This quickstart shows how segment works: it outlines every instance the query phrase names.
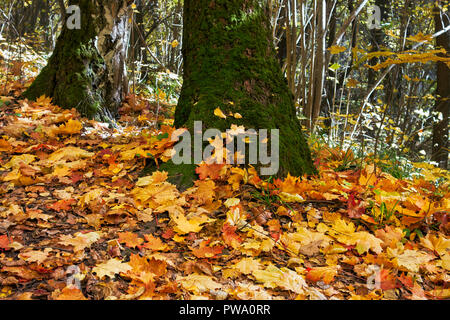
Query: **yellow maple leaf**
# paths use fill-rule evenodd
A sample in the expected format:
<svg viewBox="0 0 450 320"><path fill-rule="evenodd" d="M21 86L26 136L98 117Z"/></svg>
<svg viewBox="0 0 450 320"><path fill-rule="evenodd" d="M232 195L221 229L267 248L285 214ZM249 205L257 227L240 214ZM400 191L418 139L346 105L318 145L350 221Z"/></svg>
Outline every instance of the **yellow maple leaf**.
<svg viewBox="0 0 450 320"><path fill-rule="evenodd" d="M87 192L82 196L80 198L78 202L78 205L80 205L82 209L83 207L84 209L85 205L89 205L91 202L99 200L104 191L103 189L95 189Z"/></svg>
<svg viewBox="0 0 450 320"><path fill-rule="evenodd" d="M257 270L261 270L262 266L259 260L252 258L248 257L250 258L244 258L242 259L238 262L234 264L233 268L235 268L244 274L250 274L255 271Z"/></svg>
<svg viewBox="0 0 450 320"><path fill-rule="evenodd" d="M171 219L174 224L174 231L180 234L187 234L192 232L194 233L198 232L202 229L204 224L215 220L209 218L205 215L200 216L196 216L188 219L184 214L173 214L169 213Z"/></svg>
<svg viewBox="0 0 450 320"><path fill-rule="evenodd" d="M189 291L193 292L197 294L205 292L209 292L210 290L214 290L222 288L221 284L213 280L213 278L209 276L196 274L194 273L185 277L177 276L177 282L180 283L183 288Z"/></svg>
<svg viewBox="0 0 450 320"><path fill-rule="evenodd" d="M51 163L54 162L62 160L67 160L69 161L78 160L81 158L89 158L94 156L94 153L90 152L87 151L77 147L69 146L64 148L63 148L56 151L49 156L47 160Z"/></svg>
<svg viewBox="0 0 450 320"><path fill-rule="evenodd" d="M144 187L148 185L156 183L160 183L166 181L168 176L168 173L165 171L159 172L161 171L155 171L151 176L141 177L138 180L135 186Z"/></svg>
<svg viewBox="0 0 450 320"><path fill-rule="evenodd" d="M59 244L66 246L72 246L75 253L83 250L89 247L94 243L98 241L101 238L102 234L101 232L95 232L81 233L79 232L74 234L74 236L70 235L62 235L60 238Z"/></svg>
<svg viewBox="0 0 450 320"><path fill-rule="evenodd" d="M449 253L450 251L450 239L447 239L444 235L440 234L437 236L430 233L428 233L426 237L424 237L420 238L420 241L421 245L430 250L436 252L441 256L442 256Z"/></svg>
<svg viewBox="0 0 450 320"><path fill-rule="evenodd" d="M416 42L430 42L433 38L433 36L431 35L426 35L421 32L419 32L419 33L413 36L408 37L407 40L413 41Z"/></svg>
<svg viewBox="0 0 450 320"><path fill-rule="evenodd" d="M397 267L401 270L415 272L415 273L419 272L420 266L428 262L434 258L433 256L423 252L414 250L406 249L408 250L403 250L403 248L397 248L395 249L387 248L387 256L392 259L392 261L396 267Z"/></svg>
<svg viewBox="0 0 450 320"><path fill-rule="evenodd" d="M342 46L334 45L336 46L332 46L328 48L328 49L332 55L335 54L336 54L346 51L347 49L346 47Z"/></svg>
<svg viewBox="0 0 450 320"><path fill-rule="evenodd" d="M370 250L378 254L382 252L383 250L381 246L383 242L382 240L377 238L373 235L367 232L363 231L355 232L355 225L351 222L347 223L341 219L337 219L334 223L332 229L329 229L330 234L338 241L347 245L355 245L357 250L360 254L364 253Z"/></svg>
<svg viewBox="0 0 450 320"><path fill-rule="evenodd" d="M226 119L227 117L219 107L214 110L214 115L221 118Z"/></svg>
<svg viewBox="0 0 450 320"><path fill-rule="evenodd" d="M20 258L28 262L35 262L39 264L43 262L47 259L49 254L52 250L51 248L45 248L44 251L34 250L32 250L19 254L19 258Z"/></svg>
<svg viewBox="0 0 450 320"><path fill-rule="evenodd" d="M262 270L255 270L251 273L257 281L263 283L265 287L270 288L277 288L277 287L294 292L298 294L305 294L304 289L307 285L303 277L292 270L286 268L280 269L272 264L270 264L266 269Z"/></svg>
<svg viewBox="0 0 450 320"><path fill-rule="evenodd" d="M6 163L3 167L7 169L13 168L14 169L19 168L21 164L22 163L29 164L35 161L36 157L36 156L28 154L23 154L19 156L13 156L10 161Z"/></svg>
<svg viewBox="0 0 450 320"><path fill-rule="evenodd" d="M122 272L122 273L126 273L128 271L132 270L132 268L128 263L124 263L122 262L118 259L111 259L106 262L98 264L97 266L92 269L92 272L97 274L96 275L101 279L106 276L110 278L114 278L115 275Z"/></svg>

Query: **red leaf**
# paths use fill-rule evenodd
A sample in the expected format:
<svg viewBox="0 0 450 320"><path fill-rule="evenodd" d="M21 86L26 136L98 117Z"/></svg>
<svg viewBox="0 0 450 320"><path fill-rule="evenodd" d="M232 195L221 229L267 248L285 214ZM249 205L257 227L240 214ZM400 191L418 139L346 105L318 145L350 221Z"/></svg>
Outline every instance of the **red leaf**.
<svg viewBox="0 0 450 320"><path fill-rule="evenodd" d="M0 238L0 249L2 249L7 250L11 248L9 246L10 242L7 235L1 235Z"/></svg>
<svg viewBox="0 0 450 320"><path fill-rule="evenodd" d="M236 226L232 226L227 223L226 222L223 226L222 231L222 236L224 240L225 243L229 246L234 247L238 245L242 242L242 240L236 232L237 228Z"/></svg>
<svg viewBox="0 0 450 320"><path fill-rule="evenodd" d="M347 202L348 212L348 216L351 218L359 218L365 213L365 209L364 204L361 200L356 200L353 194L350 194Z"/></svg>

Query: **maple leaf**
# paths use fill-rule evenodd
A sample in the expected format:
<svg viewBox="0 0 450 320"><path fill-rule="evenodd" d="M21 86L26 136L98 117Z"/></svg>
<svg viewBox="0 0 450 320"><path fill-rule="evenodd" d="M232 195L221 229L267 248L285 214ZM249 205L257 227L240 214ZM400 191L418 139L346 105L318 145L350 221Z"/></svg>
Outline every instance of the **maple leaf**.
<svg viewBox="0 0 450 320"><path fill-rule="evenodd" d="M336 46L332 46L327 49L328 50L329 50L332 55L336 54L346 51L347 49L346 47L342 46L334 45Z"/></svg>
<svg viewBox="0 0 450 320"><path fill-rule="evenodd" d="M420 240L421 245L430 250L437 253L441 256L450 253L450 239L448 239L442 234L437 235L433 235L429 232L426 237L422 237Z"/></svg>
<svg viewBox="0 0 450 320"><path fill-rule="evenodd" d="M68 287L66 286L60 291L58 288L56 291L52 292L51 296L53 300L88 300L83 294L81 290L77 288L72 287Z"/></svg>
<svg viewBox="0 0 450 320"><path fill-rule="evenodd" d="M326 284L329 284L334 281L334 277L337 275L340 268L340 266L336 265L337 266L316 267L309 270L307 274L306 279L314 282L321 281L322 281Z"/></svg>
<svg viewBox="0 0 450 320"><path fill-rule="evenodd" d="M200 244L199 248L191 248L192 253L198 258L213 258L217 256L218 254L222 253L222 251L224 247L222 246L217 246L211 247L207 245L210 241L209 239L208 241L204 241Z"/></svg>
<svg viewBox="0 0 450 320"><path fill-rule="evenodd" d="M74 234L74 236L68 235L63 235L60 237L60 241L59 243L65 246L73 246L74 252L78 252L83 250L99 240L103 234L103 233L99 232L95 232L81 233L79 232Z"/></svg>
<svg viewBox="0 0 450 320"><path fill-rule="evenodd" d="M68 167L63 165L61 166L56 166L53 171L52 174L52 176L61 177L69 176L71 173L71 169Z"/></svg>
<svg viewBox="0 0 450 320"><path fill-rule="evenodd" d="M30 262L36 262L39 264L43 262L47 259L49 254L52 250L53 249L47 248L43 251L36 250L32 250L25 252L19 254L19 257L25 261Z"/></svg>
<svg viewBox="0 0 450 320"><path fill-rule="evenodd" d="M6 163L3 167L7 169L14 168L12 169L16 169L20 168L21 164L23 163L28 165L29 164L35 161L36 157L36 156L28 154L23 154L19 156L13 156L10 161Z"/></svg>
<svg viewBox="0 0 450 320"><path fill-rule="evenodd" d="M201 216L193 217L189 219L183 214L169 214L174 224L173 230L180 234L195 233L200 231L205 223L213 222L213 219L210 219L206 216Z"/></svg>
<svg viewBox="0 0 450 320"><path fill-rule="evenodd" d="M203 163L196 168L196 173L200 175L199 176L200 180L204 180L209 177L213 180L218 179L220 176L221 169L226 165L224 164L219 164L215 163L209 164Z"/></svg>
<svg viewBox="0 0 450 320"><path fill-rule="evenodd" d="M211 203L215 195L215 190L216 186L214 181L210 180L204 181L197 181L199 180L195 181L195 185L197 189L192 195L193 198L201 205L209 203Z"/></svg>
<svg viewBox="0 0 450 320"><path fill-rule="evenodd" d="M416 42L430 42L433 38L433 36L431 35L426 35L421 32L419 32L419 33L413 36L408 37L407 40L413 41Z"/></svg>
<svg viewBox="0 0 450 320"><path fill-rule="evenodd" d="M156 171L150 176L142 177L137 180L136 186L140 187L144 187L149 185L152 184L156 184L161 183L167 180L168 174L169 173L165 171L159 172L161 171Z"/></svg>
<svg viewBox="0 0 450 320"><path fill-rule="evenodd" d="M395 266L402 270L414 272L419 272L419 267L433 259L433 256L422 252L408 249L403 251L399 248L393 249L387 247L387 256L392 259Z"/></svg>
<svg viewBox="0 0 450 320"><path fill-rule="evenodd" d="M234 264L233 268L235 268L244 274L250 274L257 270L261 270L263 266L262 265L259 260L252 258L248 257L250 258L244 258L242 259L238 262Z"/></svg>
<svg viewBox="0 0 450 320"><path fill-rule="evenodd" d="M146 242L141 246L144 248L156 251L165 251L168 249L168 245L162 242L162 240L158 237L159 238L152 236L154 235L146 235L145 233L144 238Z"/></svg>
<svg viewBox="0 0 450 320"><path fill-rule="evenodd" d="M191 291L197 294L205 292L209 292L210 290L214 290L222 288L221 284L213 280L213 278L209 276L196 274L195 273L187 276L188 277L177 276L176 281L181 284L182 287L186 290Z"/></svg>
<svg viewBox="0 0 450 320"><path fill-rule="evenodd" d="M111 259L106 262L98 264L97 266L92 269L92 272L97 274L96 275L101 279L102 279L106 276L110 278L114 278L116 274L121 273L125 273L128 271L132 270L132 268L128 263L124 263L117 259L112 258L114 259Z"/></svg>
<svg viewBox="0 0 450 320"><path fill-rule="evenodd" d="M441 256L441 260L437 262L437 265L448 271L450 271L450 254L448 253Z"/></svg>
<svg viewBox="0 0 450 320"><path fill-rule="evenodd" d="M150 184L142 188L138 187L132 190L131 193L136 201L141 205L140 208L145 205L153 209L164 204L172 203L175 199L179 198L179 192L178 191L175 186L167 182L163 182L159 184ZM184 203L183 199L179 199L181 205Z"/></svg>
<svg viewBox="0 0 450 320"><path fill-rule="evenodd" d="M383 247L388 247L395 248L397 243L403 238L403 232L401 228L394 228L390 226L387 226L383 229L379 229L375 231L375 233L376 237L377 237L383 241Z"/></svg>
<svg viewBox="0 0 450 320"><path fill-rule="evenodd" d="M9 248L10 243L9 239L7 235L1 235L0 238L0 249L7 250L10 248L10 246Z"/></svg>
<svg viewBox="0 0 450 320"><path fill-rule="evenodd" d="M226 244L231 247L236 248L241 244L243 240L241 238L237 233L236 235L237 227L232 225L225 223L222 228L222 236Z"/></svg>
<svg viewBox="0 0 450 320"><path fill-rule="evenodd" d="M319 247L326 247L332 239L321 232L315 232L303 227L297 226L297 232L293 233L286 233L281 236L281 242L285 247L294 252L304 251L313 250L313 252L318 251ZM307 246L312 246L312 249Z"/></svg>
<svg viewBox="0 0 450 320"><path fill-rule="evenodd" d="M221 118L226 119L227 117L220 108L216 108L214 111L214 115Z"/></svg>
<svg viewBox="0 0 450 320"><path fill-rule="evenodd" d="M11 273L25 280L37 280L42 279L42 275L39 272L32 270L26 266L10 266L12 267L7 266L3 266L0 270L2 272L6 272Z"/></svg>
<svg viewBox="0 0 450 320"><path fill-rule="evenodd" d="M77 202L73 199L69 199L67 200L59 200L51 204L48 204L47 207L48 209L52 209L58 212L63 211L68 211L72 209L72 207L71 206Z"/></svg>
<svg viewBox="0 0 450 320"><path fill-rule="evenodd" d="M355 232L355 227L352 222L348 223L341 219L337 219L334 223L333 228L329 230L334 238L336 238L338 241L347 245L355 245L357 250L359 254L363 254L369 250L371 250L378 254L382 252L383 250L381 246L383 242L382 240L377 238L373 235L367 232L363 231Z"/></svg>
<svg viewBox="0 0 450 320"><path fill-rule="evenodd" d="M354 195L350 194L348 198L347 205L347 209L348 215L350 218L354 218L356 219L361 218L361 217L365 212L364 202L360 200L356 200Z"/></svg>
<svg viewBox="0 0 450 320"><path fill-rule="evenodd" d="M158 277L164 275L167 271L167 265L165 261L160 261L160 260L143 256L142 257L138 254L133 254L130 256L130 260L128 264L133 268L128 273L128 274L132 273L136 275L144 273L151 273L153 277Z"/></svg>
<svg viewBox="0 0 450 320"><path fill-rule="evenodd" d="M433 297L437 299L441 299L441 300L450 298L450 289L435 289L428 292L427 293Z"/></svg>
<svg viewBox="0 0 450 320"><path fill-rule="evenodd" d="M2 139L0 139L0 152L7 152L11 151L12 147L10 143L6 140Z"/></svg>
<svg viewBox="0 0 450 320"><path fill-rule="evenodd" d="M71 146L70 146L63 148L56 151L49 156L47 160L51 163L53 163L61 160L65 160L69 161L78 160L82 158L89 158L94 156L94 153L86 151L80 148Z"/></svg>
<svg viewBox="0 0 450 320"><path fill-rule="evenodd" d="M74 134L78 134L80 133L83 126L82 126L81 122L77 120L69 119L70 120L66 123L58 127L54 126L50 128L46 129L44 129L44 131L49 137L53 137L59 134L64 134L69 135Z"/></svg>
<svg viewBox="0 0 450 320"><path fill-rule="evenodd" d="M262 270L255 270L251 273L257 281L263 283L265 287L271 288L275 288L279 287L286 290L289 290L298 294L305 294L304 288L308 286L307 285L303 277L294 271L286 268L279 269L272 264L269 264L266 269Z"/></svg>
<svg viewBox="0 0 450 320"><path fill-rule="evenodd" d="M143 239L138 236L138 234L130 232L122 232L118 234L120 243L124 243L127 246L131 248L134 248L141 245L144 241Z"/></svg>
<svg viewBox="0 0 450 320"><path fill-rule="evenodd" d="M78 202L78 205L82 207L80 208L84 208L86 206L84 205L89 205L91 202L98 201L102 199L101 196L103 194L104 190L99 188L86 192L83 196L81 196Z"/></svg>
<svg viewBox="0 0 450 320"><path fill-rule="evenodd" d="M380 272L380 286L382 290L389 290L394 289L399 287L399 286L395 277L391 272L387 269L382 268L379 272Z"/></svg>

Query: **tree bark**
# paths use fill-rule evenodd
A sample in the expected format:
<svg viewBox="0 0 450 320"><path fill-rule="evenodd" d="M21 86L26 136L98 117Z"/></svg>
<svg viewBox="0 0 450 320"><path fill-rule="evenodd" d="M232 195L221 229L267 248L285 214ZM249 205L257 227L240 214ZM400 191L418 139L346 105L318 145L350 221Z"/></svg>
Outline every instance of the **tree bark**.
<svg viewBox="0 0 450 320"><path fill-rule="evenodd" d="M296 111L292 94L282 73L273 43L272 33L267 8L261 5L261 1L253 0L185 0L184 15L183 53L184 63L184 82L175 115L175 127L188 127L192 131L194 121L202 120L204 128L217 128L223 132L233 124L244 125L246 129L280 129L280 176L290 173L296 175L315 172L309 149L302 133ZM231 117L224 119L214 116L214 111L218 106L226 114L238 112L242 115L242 120Z"/></svg>
<svg viewBox="0 0 450 320"><path fill-rule="evenodd" d="M369 31L370 40L371 46L370 53L378 51L381 51L381 47L384 45L384 41L385 35L382 29L374 29ZM385 0L376 0L375 3L381 10L381 21L387 21L388 16L387 15L387 10L388 2ZM367 88L371 88L374 84L376 82L377 72L370 68L368 68L368 75ZM373 66L377 64L380 60L379 58L375 57L369 60L369 65ZM375 101L375 95L372 95L370 100Z"/></svg>
<svg viewBox="0 0 450 320"><path fill-rule="evenodd" d="M448 168L449 142L449 123L450 101L450 69L445 62L437 62L437 87L436 92L438 96L436 100L435 111L442 114L442 120L436 121L433 125L432 144L432 160L438 162L440 167L446 169ZM435 31L438 32L450 24L450 20L447 15L441 14L439 8L435 8L434 16L435 24ZM442 34L436 38L436 46L439 48L444 48L447 52L447 58L450 53L450 31L449 31Z"/></svg>
<svg viewBox="0 0 450 320"><path fill-rule="evenodd" d="M129 33L128 28L128 17L130 0L70 0L69 5L75 5L80 8L81 22L81 29L69 29L65 23L56 44L55 49L47 64L23 96L29 99L35 99L42 95L52 97L55 104L65 108L75 108L84 116L106 120L117 116L118 109L128 90L126 67L127 46Z"/></svg>

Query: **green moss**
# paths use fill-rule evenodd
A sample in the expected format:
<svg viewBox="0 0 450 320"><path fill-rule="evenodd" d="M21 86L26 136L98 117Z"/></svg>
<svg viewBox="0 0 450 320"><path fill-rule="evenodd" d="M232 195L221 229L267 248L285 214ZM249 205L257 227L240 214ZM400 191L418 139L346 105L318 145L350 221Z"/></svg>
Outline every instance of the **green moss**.
<svg viewBox="0 0 450 320"><path fill-rule="evenodd" d="M98 117L105 106L101 91L98 84L102 81L102 70L104 70L104 61L98 52L95 46L96 32L95 27L100 21L92 20L92 14L98 9L91 0L78 0L71 3L80 6L82 26L81 30L70 30L64 27L58 40L54 51L47 64L33 83L23 95L32 101L42 95L45 95L53 98L53 103L68 109L75 108L83 115L90 118Z"/></svg>
<svg viewBox="0 0 450 320"><path fill-rule="evenodd" d="M146 167L141 173L141 176L151 175L156 170L168 172L168 177L167 181L177 186L178 190L183 191L194 185L194 181L198 179L197 175L195 173L195 165L189 164L174 165L170 160L169 162L161 164L158 169L154 164Z"/></svg>

